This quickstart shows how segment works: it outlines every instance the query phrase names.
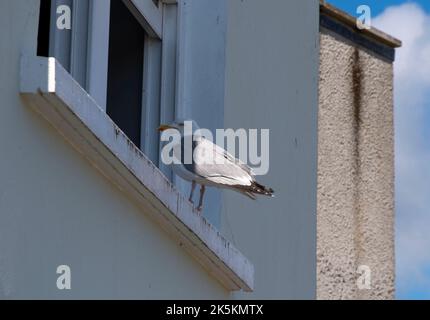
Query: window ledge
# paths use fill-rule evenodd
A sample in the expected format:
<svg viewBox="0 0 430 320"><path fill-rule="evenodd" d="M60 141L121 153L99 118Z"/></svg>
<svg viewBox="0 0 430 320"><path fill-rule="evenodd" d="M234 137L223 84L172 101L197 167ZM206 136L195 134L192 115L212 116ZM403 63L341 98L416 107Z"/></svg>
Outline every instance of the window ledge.
<svg viewBox="0 0 430 320"><path fill-rule="evenodd" d="M26 103L52 124L67 140L106 176L124 192L131 196L149 216L155 220L165 231L176 239L210 274L221 282L229 291L243 290L249 292L253 290L254 270L253 265L204 218L197 213L188 200L184 198L158 169L127 137L95 102L54 58L33 57L23 56L21 60L21 93Z"/></svg>

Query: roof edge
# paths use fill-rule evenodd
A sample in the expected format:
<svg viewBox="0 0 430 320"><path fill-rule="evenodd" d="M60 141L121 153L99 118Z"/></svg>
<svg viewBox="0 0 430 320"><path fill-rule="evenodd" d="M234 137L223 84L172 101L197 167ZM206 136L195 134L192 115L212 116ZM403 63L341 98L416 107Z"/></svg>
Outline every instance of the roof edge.
<svg viewBox="0 0 430 320"><path fill-rule="evenodd" d="M324 0L320 0L320 13L327 15L353 28L356 32L361 33L367 36L392 48L398 48L402 46L402 41L380 30L373 27L369 29L358 29L356 25L357 19L351 15L328 3Z"/></svg>

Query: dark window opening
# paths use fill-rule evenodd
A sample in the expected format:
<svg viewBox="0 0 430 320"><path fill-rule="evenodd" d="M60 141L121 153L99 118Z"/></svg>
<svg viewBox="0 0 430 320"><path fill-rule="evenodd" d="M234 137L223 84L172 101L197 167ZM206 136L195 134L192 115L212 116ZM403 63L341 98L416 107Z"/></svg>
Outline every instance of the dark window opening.
<svg viewBox="0 0 430 320"><path fill-rule="evenodd" d="M143 78L144 50L145 32L137 20L121 0L112 0L111 5L109 47L108 70L107 113L111 118L123 131L137 147L140 147L142 102Z"/></svg>
<svg viewBox="0 0 430 320"><path fill-rule="evenodd" d="M48 57L49 55L49 46L50 28L51 4L51 0L41 0L40 3L39 20L37 46L37 56Z"/></svg>

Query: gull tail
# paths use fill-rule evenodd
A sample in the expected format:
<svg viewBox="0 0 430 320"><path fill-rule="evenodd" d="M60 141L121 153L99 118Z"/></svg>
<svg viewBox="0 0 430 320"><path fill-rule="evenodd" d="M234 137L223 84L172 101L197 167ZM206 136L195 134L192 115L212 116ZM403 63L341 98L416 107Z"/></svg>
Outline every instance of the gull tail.
<svg viewBox="0 0 430 320"><path fill-rule="evenodd" d="M258 183L259 182L253 181L251 185L249 186L244 186L238 185L231 187L234 190L252 199L252 200L256 200L256 195L262 195L272 197L274 197L274 190Z"/></svg>
<svg viewBox="0 0 430 320"><path fill-rule="evenodd" d="M263 195L271 197L274 197L274 190L271 188L270 188L258 183L259 182L254 181L251 186L249 192L255 194Z"/></svg>

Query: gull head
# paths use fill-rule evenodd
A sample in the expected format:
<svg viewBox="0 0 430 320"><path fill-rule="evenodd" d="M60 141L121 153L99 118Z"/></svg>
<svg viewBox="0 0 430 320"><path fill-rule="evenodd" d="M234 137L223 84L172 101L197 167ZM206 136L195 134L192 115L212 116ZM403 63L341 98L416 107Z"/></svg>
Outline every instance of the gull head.
<svg viewBox="0 0 430 320"><path fill-rule="evenodd" d="M186 120L178 119L173 122L169 124L161 124L158 130L161 132L171 129L179 131L181 135L182 136L190 134L191 136L197 129L198 131L199 127L196 121L189 119Z"/></svg>

